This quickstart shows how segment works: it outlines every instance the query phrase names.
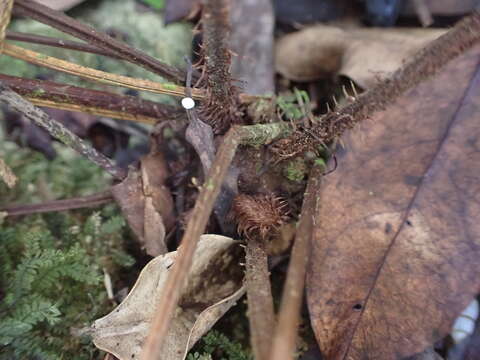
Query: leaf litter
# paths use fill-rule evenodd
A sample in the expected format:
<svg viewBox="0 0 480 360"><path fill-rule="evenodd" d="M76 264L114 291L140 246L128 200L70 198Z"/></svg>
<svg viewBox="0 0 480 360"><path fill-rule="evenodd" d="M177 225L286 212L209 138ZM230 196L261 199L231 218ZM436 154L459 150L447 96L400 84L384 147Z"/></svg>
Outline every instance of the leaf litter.
<svg viewBox="0 0 480 360"><path fill-rule="evenodd" d="M480 285L478 281L480 248L479 205L480 138L478 122L480 79L479 64L480 50L478 46L451 63L438 77L422 84L401 98L392 106L372 118L367 129L352 131L344 138L345 150L337 152L341 166L325 179L321 195L322 201L316 216L311 265L307 277L307 295L312 323L318 341L327 359L366 358L397 359L419 352L448 333L454 320L477 293Z"/></svg>
<svg viewBox="0 0 480 360"><path fill-rule="evenodd" d="M182 291L181 299L167 336L166 343L161 358L167 360L185 359L187 352L244 293L243 280L243 270L239 264L243 253L238 242L220 235L202 235L194 259L188 280ZM157 257L149 262L143 269L129 294L120 305L109 314L95 321L90 329L96 346L113 354L121 360L137 358L140 353L154 314L157 299L162 296L168 296L162 290L171 268L175 263L177 252L175 251Z"/></svg>

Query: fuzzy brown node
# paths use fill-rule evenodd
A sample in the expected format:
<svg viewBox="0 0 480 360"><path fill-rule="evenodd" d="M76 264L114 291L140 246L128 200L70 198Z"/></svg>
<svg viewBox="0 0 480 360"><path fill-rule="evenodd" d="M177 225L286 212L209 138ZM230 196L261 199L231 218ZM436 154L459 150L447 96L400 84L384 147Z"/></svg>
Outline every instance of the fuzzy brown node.
<svg viewBox="0 0 480 360"><path fill-rule="evenodd" d="M267 195L252 195L240 194L234 199L232 208L233 216L237 224L238 232L243 235L248 239L257 239L266 240L270 239L278 232L279 228L287 222L289 218L289 213L286 202L282 199L271 194Z"/></svg>

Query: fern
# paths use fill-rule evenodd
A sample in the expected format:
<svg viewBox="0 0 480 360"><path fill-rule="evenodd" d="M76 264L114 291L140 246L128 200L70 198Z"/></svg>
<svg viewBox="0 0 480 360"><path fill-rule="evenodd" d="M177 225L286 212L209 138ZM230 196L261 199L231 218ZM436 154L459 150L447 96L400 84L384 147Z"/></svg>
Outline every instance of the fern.
<svg viewBox="0 0 480 360"><path fill-rule="evenodd" d="M77 359L98 359L100 354L88 339L71 335L72 329L88 326L93 320L109 312L114 305L108 298L103 283L103 271L109 272L114 284L119 277L119 270L134 263L133 259L123 251L125 223L115 206L106 206L100 213L87 210L27 216L20 220L16 218L0 219L0 360L7 359ZM4 157L21 181L12 191L0 183L0 203L42 201L45 191L58 198L99 191L92 186L107 186L108 179L101 171L82 159L75 158L75 166L70 166L75 155L59 146L59 156L53 161L48 161L41 155L0 139L0 156Z"/></svg>
<svg viewBox="0 0 480 360"><path fill-rule="evenodd" d="M7 222L0 226L0 359L64 359L93 359L99 353L89 343L85 344L82 338L70 336L72 328L80 328L88 325L93 319L103 315L110 310L113 305L107 297L103 284L103 269L114 275L121 265L130 265L134 262L121 248L121 231L124 226L122 219L117 216L105 221L101 213L93 213L82 223L71 216L52 222L41 216L34 216L12 226ZM60 238L54 236L49 227L56 226L56 233L64 236Z"/></svg>

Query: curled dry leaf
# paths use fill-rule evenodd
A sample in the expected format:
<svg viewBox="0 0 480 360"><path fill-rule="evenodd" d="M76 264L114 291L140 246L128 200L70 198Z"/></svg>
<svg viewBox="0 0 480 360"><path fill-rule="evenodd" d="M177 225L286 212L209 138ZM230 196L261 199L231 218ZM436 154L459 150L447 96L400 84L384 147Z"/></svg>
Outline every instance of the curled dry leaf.
<svg viewBox="0 0 480 360"><path fill-rule="evenodd" d="M317 211L310 268L307 275L307 295L313 328L326 359L399 359L420 352L448 333L454 320L478 292L480 285L480 195L480 126L478 120L480 109L480 46L451 62L435 79L424 83L406 94L385 111L375 115L366 130L354 131L344 138L347 151L338 154L340 167L325 179L321 195L322 201Z"/></svg>
<svg viewBox="0 0 480 360"><path fill-rule="evenodd" d="M401 66L403 61L423 47L429 42L443 34L446 30L434 29L377 29L373 28L349 29L344 30L336 27L323 25L316 25L285 36L277 42L275 58L277 71L287 78L297 81L309 81L327 77L337 74L346 76L350 78L363 88L369 88L377 82L378 77L386 77Z"/></svg>
<svg viewBox="0 0 480 360"><path fill-rule="evenodd" d="M183 290L179 304L163 347L164 353L160 355L163 360L174 360L183 359L187 352L202 335L210 329L213 325L244 293L243 282L243 270L239 265L243 251L236 241L226 237L217 235L202 235L196 251L186 286ZM146 265L128 296L114 311L102 318L95 321L91 328L94 342L97 347L113 354L121 360L138 358L160 296L170 296L162 291L171 268L175 263L177 252L171 252L154 259Z"/></svg>
<svg viewBox="0 0 480 360"><path fill-rule="evenodd" d="M132 230L148 254L152 256L156 256L167 252L165 241L166 232L172 228L174 224L173 209L173 200L170 191L164 184L168 173L163 154L153 149L150 153L141 160L141 172L131 171L126 179L119 184L112 187L112 195L120 207L126 219Z"/></svg>
<svg viewBox="0 0 480 360"><path fill-rule="evenodd" d="M191 110L192 115L185 133L186 140L193 146L201 162L204 176L208 174L215 157L215 151L214 136L212 127L201 120L197 115L196 110ZM229 234L233 233L233 229L226 219L232 203L233 197L238 193L237 182L239 171L237 167L231 165L221 190L214 207L214 213L224 233Z"/></svg>

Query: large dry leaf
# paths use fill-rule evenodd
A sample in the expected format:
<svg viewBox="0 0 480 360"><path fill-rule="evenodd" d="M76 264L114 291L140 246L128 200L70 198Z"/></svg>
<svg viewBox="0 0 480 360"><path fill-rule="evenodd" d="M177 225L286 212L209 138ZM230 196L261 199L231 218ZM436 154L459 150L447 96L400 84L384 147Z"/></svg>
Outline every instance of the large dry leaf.
<svg viewBox="0 0 480 360"><path fill-rule="evenodd" d="M297 81L309 81L327 77L337 74L344 75L352 79L363 88L368 88L378 82L378 77L385 77L400 67L403 61L430 42L444 33L444 29L383 29L367 28L344 30L336 27L323 25L316 25L283 37L276 44L275 65L278 72L287 78Z"/></svg>
<svg viewBox="0 0 480 360"><path fill-rule="evenodd" d="M156 256L167 252L165 241L166 232L174 226L173 200L169 189L164 185L168 174L167 168L163 154L153 148L152 151L141 160L141 167L140 172L134 171L130 171L128 177L122 182L112 187L112 195L120 207L126 219L132 230L148 254L152 256Z"/></svg>
<svg viewBox="0 0 480 360"><path fill-rule="evenodd" d="M467 13L473 10L479 4L477 0L423 0L431 13L435 15L444 15L442 16L462 15ZM407 15L411 15L415 14L415 9L413 4L413 0L406 1L406 5L402 11L402 13Z"/></svg>
<svg viewBox="0 0 480 360"><path fill-rule="evenodd" d="M183 359L186 353L202 335L210 329L213 325L244 293L243 282L243 270L240 265L242 251L238 243L230 238L217 235L203 235L199 242L187 283L182 293L181 299L165 341L161 358L165 360L174 360ZM175 261L177 252L171 252L154 259L145 266L128 296L114 311L102 318L95 321L92 327L93 340L97 347L113 354L121 360L130 360L138 357L147 334L159 297L169 295L162 292L170 270Z"/></svg>
<svg viewBox="0 0 480 360"><path fill-rule="evenodd" d="M316 216L317 226L314 233L311 263L307 279L307 294L313 327L320 345L327 359L398 359L419 352L448 333L455 318L468 304L480 289L480 77L479 68L480 48L476 47L450 64L437 78L424 83L401 98L392 106L366 123L363 130L351 132L345 139L346 149L339 157L339 169L326 177L322 189L322 200Z"/></svg>

